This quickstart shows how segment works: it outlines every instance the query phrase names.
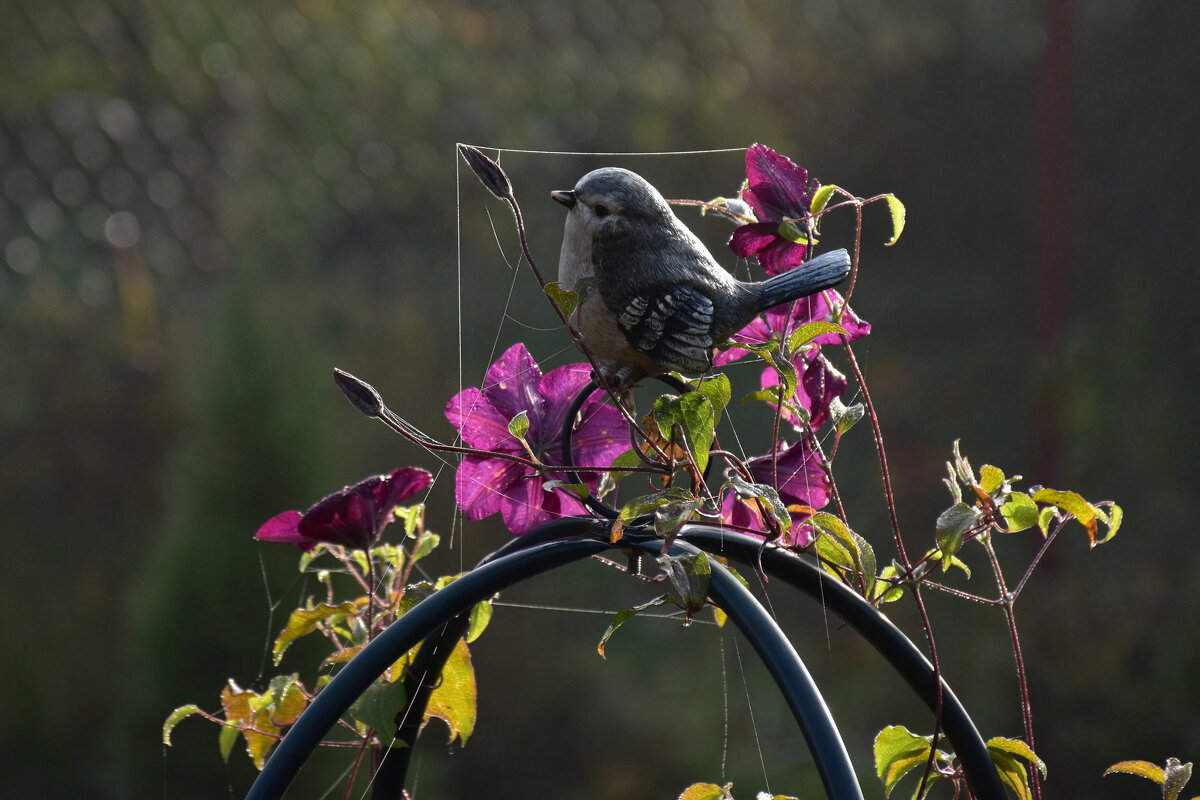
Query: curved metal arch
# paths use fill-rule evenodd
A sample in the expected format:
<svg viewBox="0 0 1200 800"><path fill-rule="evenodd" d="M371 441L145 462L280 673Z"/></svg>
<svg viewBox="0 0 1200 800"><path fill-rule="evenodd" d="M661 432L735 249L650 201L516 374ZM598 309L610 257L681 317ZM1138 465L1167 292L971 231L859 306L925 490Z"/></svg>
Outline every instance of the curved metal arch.
<svg viewBox="0 0 1200 800"><path fill-rule="evenodd" d="M480 601L521 580L610 549L633 546L645 549L660 541L646 536L641 542L622 541L613 545L603 538L604 529L591 520L577 518L548 524L544 542L531 539L522 546L491 558L416 605L357 654L314 699L273 752L247 796L248 800L270 800L281 797L313 750L348 708L396 659ZM709 595L749 639L766 664L792 710L811 749L828 796L834 800L861 800L862 795L847 752L822 696L794 648L758 601L724 568L714 563ZM681 551L693 551L693 545L679 544Z"/></svg>

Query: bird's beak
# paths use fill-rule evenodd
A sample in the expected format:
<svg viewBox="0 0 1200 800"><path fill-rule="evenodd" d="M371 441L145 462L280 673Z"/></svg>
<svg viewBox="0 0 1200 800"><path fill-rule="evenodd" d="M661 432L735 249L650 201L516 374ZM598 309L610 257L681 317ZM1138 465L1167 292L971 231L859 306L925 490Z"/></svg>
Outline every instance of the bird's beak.
<svg viewBox="0 0 1200 800"><path fill-rule="evenodd" d="M574 190L557 190L551 192L551 197L568 208L573 208L577 202Z"/></svg>

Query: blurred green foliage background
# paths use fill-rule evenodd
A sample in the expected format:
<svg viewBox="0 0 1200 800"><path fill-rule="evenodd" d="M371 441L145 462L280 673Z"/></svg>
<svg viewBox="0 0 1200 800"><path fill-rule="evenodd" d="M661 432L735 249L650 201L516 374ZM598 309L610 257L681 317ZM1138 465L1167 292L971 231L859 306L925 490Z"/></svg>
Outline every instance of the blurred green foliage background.
<svg viewBox="0 0 1200 800"><path fill-rule="evenodd" d="M1152 788L1099 774L1117 759L1200 758L1197 552L1190 546L1196 490L1197 257L1196 203L1200 4L1123 0L885 4L877 0L422 2L407 0L13 0L0 6L0 513L6 552L0 598L8 622L0 656L0 769L11 797L238 797L254 776L241 751L223 765L212 726L189 720L164 750L158 727L171 708L192 700L213 709L225 677L254 686L285 611L312 587L295 577L295 552L252 543L259 522L376 471L436 461L354 414L329 379L335 364L376 384L392 406L429 432L449 436L441 405L516 339L549 366L573 359L516 251L509 215L456 162L454 143L543 151L679 151L767 144L858 195L894 192L908 205L909 228L894 249L884 209L868 214L855 308L876 327L858 351L880 412L909 550L921 550L947 497L938 479L956 437L971 460L1125 506L1127 524L1114 542L1090 553L1080 532L1056 545L1018 608L1031 675L1038 752L1050 763L1049 796L1151 796ZM504 608L475 650L481 697L479 732L462 752L448 753L433 729L417 760L418 796L674 797L689 781L733 779L741 797L761 788L764 769L778 792L812 785L811 765L786 711L732 638L653 621L623 629L603 663L594 652L605 618ZM773 587L770 595L828 695L872 796L868 742L882 725L931 726L876 657L813 606ZM629 158L506 152L499 157L513 179L544 271L556 264L562 213L546 196L603 163L637 168L669 196L705 199L738 189L740 153ZM1020 735L1015 686L1000 619L935 597L934 620L947 675L987 735ZM619 609L648 592L591 563L514 593L521 602ZM854 523L887 560L892 555L868 430L855 429L839 464ZM492 522L463 525L452 516L449 469L430 500L430 526L445 533L444 570L470 564L509 535ZM319 797L340 769L338 757L319 757L294 796ZM681 211L727 264L721 223ZM1014 575L1038 543L1002 542ZM828 219L824 242L849 245L850 219ZM748 725L739 655L753 692L758 741ZM283 668L305 669L299 646ZM909 609L897 617L919 639Z"/></svg>

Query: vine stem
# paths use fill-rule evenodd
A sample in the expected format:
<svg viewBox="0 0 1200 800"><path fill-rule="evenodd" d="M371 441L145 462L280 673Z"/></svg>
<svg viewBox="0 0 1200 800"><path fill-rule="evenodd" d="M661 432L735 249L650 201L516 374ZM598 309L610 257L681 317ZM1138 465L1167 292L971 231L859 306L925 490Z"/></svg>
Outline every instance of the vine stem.
<svg viewBox="0 0 1200 800"><path fill-rule="evenodd" d="M980 539L988 555L1000 595L1000 604L1003 608L1007 624L1017 672L1022 715L1026 742L1030 749L1036 752L1033 733L1031 700L1028 688L1027 675L1015 615L1015 606L1016 594L1009 591L990 535ZM1041 800L1040 774L1036 766L1031 772L1033 795L1036 800Z"/></svg>
<svg viewBox="0 0 1200 800"><path fill-rule="evenodd" d="M842 336L843 346L863 396L864 402L870 422L880 465L887 510L899 558L906 573L911 572L911 565L901 534L885 447L878 415L860 366L855 356L848 337ZM930 753L918 789L918 797L923 792L934 764L938 739L940 735L943 707L940 661L938 655L930 617L918 583L913 585L912 592L929 647L930 659L934 672L936 691L936 704L933 736ZM852 290L857 277L859 255L861 248L862 214L863 203L859 201L855 206L857 218L851 284L847 297Z"/></svg>

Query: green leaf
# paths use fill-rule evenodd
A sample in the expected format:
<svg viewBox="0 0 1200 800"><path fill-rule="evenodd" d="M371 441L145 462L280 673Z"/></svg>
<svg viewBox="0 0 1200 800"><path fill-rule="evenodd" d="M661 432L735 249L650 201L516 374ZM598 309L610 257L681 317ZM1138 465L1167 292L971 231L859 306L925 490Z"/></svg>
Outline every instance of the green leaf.
<svg viewBox="0 0 1200 800"><path fill-rule="evenodd" d="M613 621L603 635L597 647L598 653L602 658L606 658L605 648L608 641L617 630L630 619L645 610L674 602L670 595L665 594L637 606L619 611L615 616Z"/></svg>
<svg viewBox="0 0 1200 800"><path fill-rule="evenodd" d="M835 191L839 191L836 185L829 184L820 186L814 194L811 202L811 206L810 210L813 215L817 214L824 210Z"/></svg>
<svg viewBox="0 0 1200 800"><path fill-rule="evenodd" d="M678 800L726 800L730 795L732 784L728 784L724 787L712 784L697 783L690 786L679 796Z"/></svg>
<svg viewBox="0 0 1200 800"><path fill-rule="evenodd" d="M487 627L493 615L493 607L490 601L484 601L477 604L472 608L466 640L469 643L473 642L479 638Z"/></svg>
<svg viewBox="0 0 1200 800"><path fill-rule="evenodd" d="M418 561L431 553L440 544L440 535L426 531L419 535L413 549L411 557L412 561Z"/></svg>
<svg viewBox="0 0 1200 800"><path fill-rule="evenodd" d="M1050 504L1074 516L1087 530L1092 548L1096 545L1097 525L1095 510L1083 497L1074 492L1042 489L1035 492L1032 497L1034 501Z"/></svg>
<svg viewBox="0 0 1200 800"><path fill-rule="evenodd" d="M999 469L990 465L984 465L980 470L980 480L979 485L981 490L986 494L993 495L1003 487L1006 479L1004 473Z"/></svg>
<svg viewBox="0 0 1200 800"><path fill-rule="evenodd" d="M1182 763L1176 758L1172 757L1167 759L1164 769L1163 794L1164 800L1176 800L1190 779L1192 771L1192 762Z"/></svg>
<svg viewBox="0 0 1200 800"><path fill-rule="evenodd" d="M1107 532L1104 536L1097 540L1097 544L1105 543L1114 537L1121 525L1123 518L1123 512L1122 508L1114 503L1109 508L1108 514L1104 515L1100 509L1094 507L1098 514L1107 524Z"/></svg>
<svg viewBox="0 0 1200 800"><path fill-rule="evenodd" d="M932 744L931 737L917 735L902 726L890 726L880 731L875 738L874 747L875 768L877 776L884 784L885 796L889 797L897 782L913 769L926 763L930 755ZM931 773L931 778L937 774Z"/></svg>
<svg viewBox="0 0 1200 800"><path fill-rule="evenodd" d="M219 752L224 763L228 763L229 758L236 743L239 737L240 732L238 729L226 726L222 726L218 738L218 746Z"/></svg>
<svg viewBox="0 0 1200 800"><path fill-rule="evenodd" d="M959 502L945 510L940 514L936 523L936 536L939 547L946 555L954 555L961 547L964 533L974 525L980 519L980 511L975 507Z"/></svg>
<svg viewBox="0 0 1200 800"><path fill-rule="evenodd" d="M807 344L819 336L827 334L835 334L848 335L847 331L839 325L832 322L822 321L813 321L805 324L793 331L788 338L788 352L794 352L799 348Z"/></svg>
<svg viewBox="0 0 1200 800"><path fill-rule="evenodd" d="M748 482L736 475L731 475L728 482L737 494L739 498L747 500L763 500L783 531L789 531L791 526L791 518L786 506L782 501L776 489L766 484Z"/></svg>
<svg viewBox="0 0 1200 800"><path fill-rule="evenodd" d="M542 487L544 491L551 492L557 489L563 489L581 500L587 498L590 492L588 486L583 483L570 483L560 480L552 479L543 482Z"/></svg>
<svg viewBox="0 0 1200 800"><path fill-rule="evenodd" d="M1048 535L1049 525L1054 518L1057 510L1052 506L1048 506L1043 508L1039 511L1038 520L1038 526L1044 538Z"/></svg>
<svg viewBox="0 0 1200 800"><path fill-rule="evenodd" d="M794 397L798 384L798 374L795 366L790 359L781 358L777 349L770 349L760 353L764 359L778 374L783 390L782 400L790 400ZM778 393L774 398L774 402L779 402Z"/></svg>
<svg viewBox="0 0 1200 800"><path fill-rule="evenodd" d="M830 404L829 412L831 420L834 424L838 435L843 435L862 419L865 414L865 407L863 403L856 403L849 406L844 405L840 399L835 397Z"/></svg>
<svg viewBox="0 0 1200 800"><path fill-rule="evenodd" d="M652 494L640 496L629 501L623 506L619 515L619 521L626 526L639 517L649 514L654 514L659 508L677 503L684 503L695 499L691 493L676 485Z"/></svg>
<svg viewBox="0 0 1200 800"><path fill-rule="evenodd" d="M527 411L522 410L509 421L508 428L509 432L517 439L523 442L530 426Z"/></svg>
<svg viewBox="0 0 1200 800"><path fill-rule="evenodd" d="M809 244L809 239L806 233L796 221L790 220L784 220L778 227L777 231L779 236L784 239L799 244Z"/></svg>
<svg viewBox="0 0 1200 800"><path fill-rule="evenodd" d="M370 557L375 558L395 572L399 572L402 568L407 555L403 548L392 544L384 543L373 547L370 551Z"/></svg>
<svg viewBox="0 0 1200 800"><path fill-rule="evenodd" d="M744 404L748 402L760 401L775 404L779 402L780 396L780 387L778 385L767 388L757 390L746 395L741 399L740 404Z"/></svg>
<svg viewBox="0 0 1200 800"><path fill-rule="evenodd" d="M816 512L809 521L820 535L816 539L815 546L817 554L824 562L841 567L859 578L865 588L865 595L870 598L874 589L876 566L876 559L873 549L865 539L845 526L840 519L826 512ZM841 575L836 571L831 571L836 575Z"/></svg>
<svg viewBox="0 0 1200 800"><path fill-rule="evenodd" d="M417 583L406 586L397 607L397 614L402 615L410 610L423 600L431 596L436 592L437 588L432 582L423 580Z"/></svg>
<svg viewBox="0 0 1200 800"><path fill-rule="evenodd" d="M1006 522L1006 532L1016 532L1030 528L1038 524L1039 508L1027 494L1019 492L1014 492L1009 495L1007 500L1000 507L1000 511Z"/></svg>
<svg viewBox="0 0 1200 800"><path fill-rule="evenodd" d="M667 501L658 505L654 512L654 528L657 535L668 540L673 539L683 525L689 520L700 505L700 498L688 495L677 500Z"/></svg>
<svg viewBox="0 0 1200 800"><path fill-rule="evenodd" d="M294 641L317 630L319 622L328 620L337 621L351 617L356 613L357 608L354 602L346 602L335 606L323 603L308 609L303 608L293 611L284 629L275 641L273 651L273 664L278 665L286 651Z"/></svg>
<svg viewBox="0 0 1200 800"><path fill-rule="evenodd" d="M641 466L643 462L637 451L631 448L623 453L614 460L611 466L621 468L625 468Z"/></svg>
<svg viewBox="0 0 1200 800"><path fill-rule="evenodd" d="M423 505L418 505L403 507L396 507L394 514L404 522L405 538L415 538L417 527L423 516Z"/></svg>
<svg viewBox="0 0 1200 800"><path fill-rule="evenodd" d="M941 563L943 573L948 572L951 568L956 567L962 570L965 574L968 580L971 578L971 571L968 565L955 555L949 555L939 550L932 556Z"/></svg>
<svg viewBox="0 0 1200 800"><path fill-rule="evenodd" d="M460 638L441 672L436 688L431 692L425 718L439 718L449 727L448 743L458 739L464 746L473 732L477 716L477 690L474 672L466 642Z"/></svg>
<svg viewBox="0 0 1200 800"><path fill-rule="evenodd" d="M1002 782L1016 800L1032 800L1032 794L1030 790L1028 773L1023 763L1008 753L988 749Z"/></svg>
<svg viewBox="0 0 1200 800"><path fill-rule="evenodd" d="M994 737L986 742L986 746L990 752L994 753L998 752L1021 758L1037 767L1043 778L1047 776L1047 769L1045 764L1029 746L1026 742L1020 739L1001 737Z"/></svg>
<svg viewBox="0 0 1200 800"><path fill-rule="evenodd" d="M200 712L199 706L192 704L188 704L177 708L170 714L163 724L162 733L162 740L164 745L171 746L170 736L175 726L182 720Z"/></svg>
<svg viewBox="0 0 1200 800"><path fill-rule="evenodd" d="M779 341L775 338L765 342L750 342L730 340L726 340L720 343L720 347L724 349L733 348L741 349L762 356L768 352L777 352L779 348Z"/></svg>
<svg viewBox="0 0 1200 800"><path fill-rule="evenodd" d="M396 736L396 716L407 707L407 698L403 681L397 680L393 682L380 678L364 691L350 708L350 715L365 727L375 728L382 742L391 742Z"/></svg>
<svg viewBox="0 0 1200 800"><path fill-rule="evenodd" d="M961 453L960 446L962 440L955 440L953 448L954 456L954 460L951 470L952 478L955 473L963 485L969 486L977 483L971 466L969 462Z"/></svg>
<svg viewBox="0 0 1200 800"><path fill-rule="evenodd" d="M871 602L879 604L894 602L902 598L904 590L902 585L892 581L902 574L897 564L891 564L880 571L878 579L875 583L872 595L868 598Z"/></svg>
<svg viewBox="0 0 1200 800"><path fill-rule="evenodd" d="M679 604L690 616L704 607L708 594L711 577L711 569L706 554L702 551L697 553L677 556L663 555L658 556L658 562L675 590Z"/></svg>
<svg viewBox="0 0 1200 800"><path fill-rule="evenodd" d="M888 193L885 197L891 216L893 225L893 232L892 237L884 244L888 246L894 245L899 238L905 226L906 214L905 207L895 195Z"/></svg>
<svg viewBox="0 0 1200 800"><path fill-rule="evenodd" d="M326 552L326 545L318 543L314 546L312 550L308 551L302 553L299 560L299 572L304 573L315 559Z"/></svg>
<svg viewBox="0 0 1200 800"><path fill-rule="evenodd" d="M563 315L564 317L569 319L575 311L579 303L579 297L577 293L563 289L558 282L547 283L544 290L546 294Z"/></svg>
<svg viewBox="0 0 1200 800"><path fill-rule="evenodd" d="M715 373L701 379L689 380L688 384L708 398L714 411L714 415L718 417L727 406L731 398L731 385L727 376L722 373Z"/></svg>
<svg viewBox="0 0 1200 800"><path fill-rule="evenodd" d="M628 468L639 467L644 464L642 457L637 450L631 448L616 458L610 466L618 469L603 473L597 490L597 496L602 499L616 489L619 481L631 473Z"/></svg>
<svg viewBox="0 0 1200 800"><path fill-rule="evenodd" d="M706 469L715 429L716 415L713 405L705 394L700 392L689 392L680 396L662 395L655 401L653 415L663 436L674 442L676 424L682 430L685 441L698 470L703 473Z"/></svg>

